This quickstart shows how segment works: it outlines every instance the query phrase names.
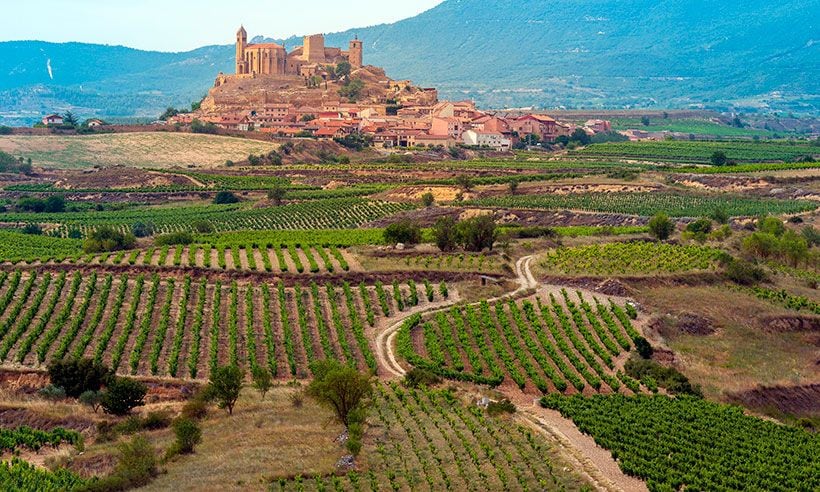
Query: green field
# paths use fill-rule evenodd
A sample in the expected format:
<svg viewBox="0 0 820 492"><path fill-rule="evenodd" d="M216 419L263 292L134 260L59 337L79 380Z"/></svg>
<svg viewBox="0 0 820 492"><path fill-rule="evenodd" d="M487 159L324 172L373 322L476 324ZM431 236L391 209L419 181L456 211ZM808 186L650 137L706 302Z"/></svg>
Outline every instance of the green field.
<svg viewBox="0 0 820 492"><path fill-rule="evenodd" d="M636 129L651 132L666 132L681 133L719 137L748 137L752 136L769 137L775 136L773 132L749 128L739 128L706 120L692 119L673 119L651 118L649 126L645 126L640 119L612 119L613 130L619 130Z"/></svg>
<svg viewBox="0 0 820 492"><path fill-rule="evenodd" d="M629 142L594 144L572 153L576 155L600 157L614 157L658 161L707 163L714 152L721 151L725 153L728 159L743 162L788 161L820 153L820 147L811 146L806 143L793 143L784 141L770 142L711 142L669 141L642 141L640 142Z"/></svg>

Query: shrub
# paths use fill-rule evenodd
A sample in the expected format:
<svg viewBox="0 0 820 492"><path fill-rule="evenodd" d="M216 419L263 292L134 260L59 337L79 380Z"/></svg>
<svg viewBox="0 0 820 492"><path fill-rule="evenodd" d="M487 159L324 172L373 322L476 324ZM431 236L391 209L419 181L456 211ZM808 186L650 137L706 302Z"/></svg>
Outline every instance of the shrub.
<svg viewBox="0 0 820 492"><path fill-rule="evenodd" d="M148 237L154 234L154 226L152 223L136 222L132 227L132 233L135 237L140 238Z"/></svg>
<svg viewBox="0 0 820 492"><path fill-rule="evenodd" d="M691 384L687 377L675 369L663 366L655 361L636 358L632 357L625 364L625 372L631 377L642 381L646 380L666 389L670 394L681 394L702 397L701 389Z"/></svg>
<svg viewBox="0 0 820 492"><path fill-rule="evenodd" d="M776 237L780 237L785 231L785 226L782 220L776 217L766 216L759 219L757 223L757 227L760 232L770 234Z"/></svg>
<svg viewBox="0 0 820 492"><path fill-rule="evenodd" d="M650 343L643 337L638 337L634 340L636 352L644 359L650 359L654 352L654 350Z"/></svg>
<svg viewBox="0 0 820 492"><path fill-rule="evenodd" d="M105 412L114 415L121 416L129 414L132 409L144 404L144 399L148 389L146 385L134 379L119 377L115 377L107 386L102 396L102 406Z"/></svg>
<svg viewBox="0 0 820 492"><path fill-rule="evenodd" d="M194 447L202 441L202 432L200 426L195 420L189 418L181 417L174 421L173 426L176 441L172 447L172 454L190 454L194 452Z"/></svg>
<svg viewBox="0 0 820 492"><path fill-rule="evenodd" d="M91 233L84 243L83 248L86 253L97 253L132 249L136 243L136 238L131 234L126 234L109 227L101 227Z"/></svg>
<svg viewBox="0 0 820 492"><path fill-rule="evenodd" d="M503 399L497 402L490 402L487 407L487 411L489 415L493 416L497 416L503 414L514 414L517 410L514 404L508 399Z"/></svg>
<svg viewBox="0 0 820 492"><path fill-rule="evenodd" d="M272 378L270 372L265 368L260 366L253 368L252 373L253 384L254 386L260 394L262 399L264 399L266 394L272 386Z"/></svg>
<svg viewBox="0 0 820 492"><path fill-rule="evenodd" d="M84 393L89 391L96 392L109 382L112 373L107 367L90 359L84 358L82 359L65 359L54 361L48 366L48 373L51 384L64 389L67 396L74 398L78 398Z"/></svg>
<svg viewBox="0 0 820 492"><path fill-rule="evenodd" d="M119 446L120 458L116 471L116 475L126 480L129 487L136 487L147 484L151 479L157 475L157 463L155 451L149 442L143 436L136 436L129 442L124 442Z"/></svg>
<svg viewBox="0 0 820 492"><path fill-rule="evenodd" d="M239 198L231 192L227 191L221 191L216 194L213 203L216 204L233 204L239 202Z"/></svg>
<svg viewBox="0 0 820 492"><path fill-rule="evenodd" d="M710 162L715 166L724 166L728 163L728 159L724 151L715 151L710 158Z"/></svg>
<svg viewBox="0 0 820 492"><path fill-rule="evenodd" d="M421 240L421 230L418 224L408 219L390 224L384 231L384 239L387 244L396 244L401 243L409 245L413 245L418 244Z"/></svg>
<svg viewBox="0 0 820 492"><path fill-rule="evenodd" d="M206 417L208 412L207 390L203 390L199 392L192 398L185 402L181 411L181 415L185 417L198 420Z"/></svg>
<svg viewBox="0 0 820 492"><path fill-rule="evenodd" d="M749 262L732 258L726 265L726 276L732 281L741 285L753 285L766 280L766 274L763 269Z"/></svg>
<svg viewBox="0 0 820 492"><path fill-rule="evenodd" d="M331 409L340 423L348 427L355 419L350 417L361 417L355 411L360 409L371 395L373 390L372 379L367 375L360 373L355 369L344 365L334 360L324 360L311 363L311 370L314 375L314 379L308 387L307 393L321 404Z"/></svg>
<svg viewBox="0 0 820 492"><path fill-rule="evenodd" d="M405 375L404 381L404 385L411 388L417 388L422 386L431 387L441 383L441 378L433 372L420 368L414 368Z"/></svg>
<svg viewBox="0 0 820 492"><path fill-rule="evenodd" d="M213 225L207 221L200 220L198 221L194 221L191 225L194 230L199 233L204 234L213 233L214 229Z"/></svg>
<svg viewBox="0 0 820 492"><path fill-rule="evenodd" d="M191 233L187 232L177 232L161 235L156 237L155 242L157 246L186 245L193 244L194 239Z"/></svg>
<svg viewBox="0 0 820 492"><path fill-rule="evenodd" d="M228 410L229 415L232 415L235 404L240 394L243 384L243 375L240 369L235 366L217 367L211 374L207 392L209 400L217 402L219 408Z"/></svg>
<svg viewBox="0 0 820 492"><path fill-rule="evenodd" d="M710 214L709 218L719 224L728 224L730 217L727 211L723 208L717 208Z"/></svg>
<svg viewBox="0 0 820 492"><path fill-rule="evenodd" d="M668 239L675 230L675 224L665 213L659 213L650 220L648 224L651 234L661 241Z"/></svg>
<svg viewBox="0 0 820 492"><path fill-rule="evenodd" d="M426 193L421 196L421 201L424 207L431 207L435 202L435 198L433 194L431 193Z"/></svg>
<svg viewBox="0 0 820 492"><path fill-rule="evenodd" d="M460 222L457 227L458 235L461 242L465 250L474 252L478 252L482 251L486 248L492 251L496 238L496 224L494 218L489 215L482 215Z"/></svg>
<svg viewBox="0 0 820 492"><path fill-rule="evenodd" d="M64 399L66 396L65 390L61 387L57 386L53 384L49 384L38 391L39 396L47 400L54 402Z"/></svg>
<svg viewBox="0 0 820 492"><path fill-rule="evenodd" d="M41 227L37 224L33 223L28 223L23 227L22 232L23 234L32 235L42 235L43 231Z"/></svg>
<svg viewBox="0 0 820 492"><path fill-rule="evenodd" d="M142 429L149 430L157 430L167 428L171 423L171 418L166 412L149 412L141 422Z"/></svg>

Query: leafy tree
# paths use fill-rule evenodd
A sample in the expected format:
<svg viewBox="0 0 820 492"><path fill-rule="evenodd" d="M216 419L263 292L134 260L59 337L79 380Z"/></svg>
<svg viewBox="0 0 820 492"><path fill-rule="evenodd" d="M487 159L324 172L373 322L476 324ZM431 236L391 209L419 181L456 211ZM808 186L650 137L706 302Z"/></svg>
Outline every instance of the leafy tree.
<svg viewBox="0 0 820 492"><path fill-rule="evenodd" d="M408 245L414 245L420 243L422 236L421 229L417 223L409 219L404 219L391 224L384 230L384 239L387 244L396 244L400 243Z"/></svg>
<svg viewBox="0 0 820 492"><path fill-rule="evenodd" d="M218 129L214 123L209 122L203 123L199 119L194 119L191 124L191 132L199 134L214 134L218 133Z"/></svg>
<svg viewBox="0 0 820 492"><path fill-rule="evenodd" d="M144 405L144 398L148 390L147 386L141 382L130 378L118 377L114 377L107 385L105 390L102 394L101 404L104 411L107 413L119 416L128 415L133 408Z"/></svg>
<svg viewBox="0 0 820 492"><path fill-rule="evenodd" d="M191 112L195 112L199 110L201 107L202 101L196 101L191 103Z"/></svg>
<svg viewBox="0 0 820 492"><path fill-rule="evenodd" d="M311 363L311 369L314 375L314 379L307 388L307 393L321 404L331 409L339 423L347 427L354 421L358 420L355 411L363 407L372 394L373 390L373 384L371 378L367 375L360 373L355 369L344 365L334 360L324 360Z"/></svg>
<svg viewBox="0 0 820 492"><path fill-rule="evenodd" d="M229 415L232 415L234 407L243 387L243 375L240 369L232 365L216 368L211 374L209 383L207 389L208 396L211 401L216 401L219 408L228 410Z"/></svg>
<svg viewBox="0 0 820 492"><path fill-rule="evenodd" d="M53 361L48 367L48 373L51 384L63 388L69 397L77 398L87 391L97 392L108 383L112 375L111 370L103 365L87 358L80 359L64 359Z"/></svg>
<svg viewBox="0 0 820 492"><path fill-rule="evenodd" d="M158 474L156 451L149 441L143 436L137 435L129 442L123 442L119 446L120 457L114 474L96 483L92 482L91 489L102 490L126 490L146 485Z"/></svg>
<svg viewBox="0 0 820 492"><path fill-rule="evenodd" d="M435 198L433 194L428 192L422 195L421 200L424 207L428 208L432 206L435 202Z"/></svg>
<svg viewBox="0 0 820 492"><path fill-rule="evenodd" d="M801 230L801 234L806 241L810 248L812 247L820 245L820 233L814 227L810 226L806 226Z"/></svg>
<svg viewBox="0 0 820 492"><path fill-rule="evenodd" d="M726 276L735 283L742 285L753 285L766 280L766 274L763 269L749 262L732 258L726 265Z"/></svg>
<svg viewBox="0 0 820 492"><path fill-rule="evenodd" d="M259 366L252 369L252 377L254 386L260 394L262 399L264 399L267 392L272 388L272 377L270 373L266 368Z"/></svg>
<svg viewBox="0 0 820 492"><path fill-rule="evenodd" d="M63 119L64 125L69 126L75 127L79 125L79 122L76 116L70 111L67 111Z"/></svg>
<svg viewBox="0 0 820 492"><path fill-rule="evenodd" d="M717 208L710 214L709 218L719 224L728 224L730 217L726 209L722 208Z"/></svg>
<svg viewBox="0 0 820 492"><path fill-rule="evenodd" d="M780 239L780 253L792 266L796 267L801 263L807 260L809 256L809 249L807 240L791 230L787 230Z"/></svg>
<svg viewBox="0 0 820 492"><path fill-rule="evenodd" d="M654 350L650 343L643 337L639 337L634 340L635 344L635 348L639 355L644 359L650 359L654 352Z"/></svg>
<svg viewBox="0 0 820 492"><path fill-rule="evenodd" d="M646 127L650 126L651 122L650 118L647 116L643 116L641 119L641 121L642 125Z"/></svg>
<svg viewBox="0 0 820 492"><path fill-rule="evenodd" d="M459 240L456 220L451 217L441 217L436 221L432 232L434 241L437 247L443 252L448 252L453 250L457 247Z"/></svg>
<svg viewBox="0 0 820 492"><path fill-rule="evenodd" d="M710 162L715 166L724 166L728 163L728 159L724 151L715 151L710 158Z"/></svg>
<svg viewBox="0 0 820 492"><path fill-rule="evenodd" d="M306 114L301 117L301 121L304 122L308 122L312 121L316 119L316 116L312 114Z"/></svg>
<svg viewBox="0 0 820 492"><path fill-rule="evenodd" d="M42 235L43 231L41 227L37 224L33 223L28 223L23 227L22 232L23 234L32 235Z"/></svg>
<svg viewBox="0 0 820 492"><path fill-rule="evenodd" d="M659 213L650 220L648 224L651 234L661 241L667 240L675 230L675 224L665 213Z"/></svg>
<svg viewBox="0 0 820 492"><path fill-rule="evenodd" d="M347 61L343 61L336 65L335 70L335 74L337 78L342 79L349 77L352 71L352 65Z"/></svg>
<svg viewBox="0 0 820 492"><path fill-rule="evenodd" d="M755 232L743 239L742 246L742 250L747 254L763 258L768 258L776 255L779 250L779 242L777 237L770 233L760 232Z"/></svg>
<svg viewBox="0 0 820 492"><path fill-rule="evenodd" d="M338 91L340 96L354 102L358 101L361 97L365 86L364 82L360 79L351 79L346 82Z"/></svg>
<svg viewBox="0 0 820 492"><path fill-rule="evenodd" d="M470 176L465 174L462 174L456 177L456 184L466 192L469 192L474 186L473 180Z"/></svg>
<svg viewBox="0 0 820 492"><path fill-rule="evenodd" d="M227 191L221 191L216 194L213 204L234 204L239 202L239 198L231 192Z"/></svg>
<svg viewBox="0 0 820 492"><path fill-rule="evenodd" d="M102 227L92 232L83 244L83 248L86 253L95 253L111 251L116 251L133 248L136 243L136 238L131 234L126 234L114 229L110 227Z"/></svg>
<svg viewBox="0 0 820 492"><path fill-rule="evenodd" d="M589 134L584 130L578 127L571 135L569 138L569 142L575 142L578 144L583 146L591 144L591 138Z"/></svg>
<svg viewBox="0 0 820 492"><path fill-rule="evenodd" d="M267 192L268 199L272 201L276 206L280 206L285 198L287 194L287 189L283 184L277 183Z"/></svg>
<svg viewBox="0 0 820 492"><path fill-rule="evenodd" d="M539 135L535 134L528 134L520 141L526 146L537 146L541 141L541 139Z"/></svg>
<svg viewBox="0 0 820 492"><path fill-rule="evenodd" d="M51 195L45 199L45 213L60 213L65 212L66 206L66 201L64 195Z"/></svg>
<svg viewBox="0 0 820 492"><path fill-rule="evenodd" d="M759 219L757 223L757 227L760 232L767 233L777 237L782 236L786 229L784 223L779 218L771 216L766 216Z"/></svg>
<svg viewBox="0 0 820 492"><path fill-rule="evenodd" d="M43 398L52 402L53 403L61 400L65 398L66 394L65 390L61 387L57 386L53 384L49 384L38 391L38 394Z"/></svg>
<svg viewBox="0 0 820 492"><path fill-rule="evenodd" d="M496 237L496 224L494 218L489 215L482 215L460 222L457 227L458 235L461 243L466 251L479 252L486 248L492 251Z"/></svg>
<svg viewBox="0 0 820 492"><path fill-rule="evenodd" d="M99 391L87 390L81 394L78 398L79 402L91 408L96 414L101 405L102 399L102 393Z"/></svg>
<svg viewBox="0 0 820 492"><path fill-rule="evenodd" d="M508 188L510 195L515 195L517 192L519 186L519 182L515 179L511 179L508 184Z"/></svg>
<svg viewBox="0 0 820 492"><path fill-rule="evenodd" d="M160 115L159 120L163 121L167 121L167 120L176 116L180 113L178 110L172 107L168 107L162 115Z"/></svg>
<svg viewBox="0 0 820 492"><path fill-rule="evenodd" d="M194 221L191 225L194 230L199 233L204 234L214 233L214 226L210 222L203 220L198 221Z"/></svg>

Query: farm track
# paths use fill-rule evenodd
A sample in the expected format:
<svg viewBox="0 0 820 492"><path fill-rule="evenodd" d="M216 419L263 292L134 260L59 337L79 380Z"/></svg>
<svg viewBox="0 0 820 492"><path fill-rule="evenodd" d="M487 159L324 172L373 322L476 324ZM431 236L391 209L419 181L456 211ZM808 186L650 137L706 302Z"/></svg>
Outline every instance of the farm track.
<svg viewBox="0 0 820 492"><path fill-rule="evenodd" d="M502 385L499 390L510 394L521 412L518 419L556 444L584 476L591 481L598 491L642 492L647 490L646 484L640 480L623 473L608 451L596 445L592 438L583 434L569 421L556 412L550 412L541 408L534 402L532 397L524 394L516 386ZM376 340L376 353L383 376L395 379L403 377L407 372L395 355L396 338L405 321L412 315L420 313L431 315L446 310L460 302L458 296L452 296L449 300L427 308L406 311L400 320L391 321L387 327L377 333ZM515 268L518 287L515 291L486 301L491 304L502 300L522 298L536 291L544 294L560 295L562 285L546 284L539 288L539 283L531 271L532 255L517 260ZM585 297L592 297L599 294L589 290L581 292ZM615 295L606 297L618 299Z"/></svg>

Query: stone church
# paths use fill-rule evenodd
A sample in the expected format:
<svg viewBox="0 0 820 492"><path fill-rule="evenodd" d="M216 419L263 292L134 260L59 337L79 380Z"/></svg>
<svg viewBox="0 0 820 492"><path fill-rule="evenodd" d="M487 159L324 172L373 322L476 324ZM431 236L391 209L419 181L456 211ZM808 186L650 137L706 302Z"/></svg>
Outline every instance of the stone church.
<svg viewBox="0 0 820 492"><path fill-rule="evenodd" d="M236 48L236 76L294 75L304 77L310 77L316 74L321 66L338 64L343 61L348 61L354 69L363 67L363 44L361 40L355 39L350 42L348 51L344 51L340 48L326 47L323 35L319 34L304 37L303 46L295 48L289 54L284 46L274 43L249 44L246 30L242 26L237 33Z"/></svg>

